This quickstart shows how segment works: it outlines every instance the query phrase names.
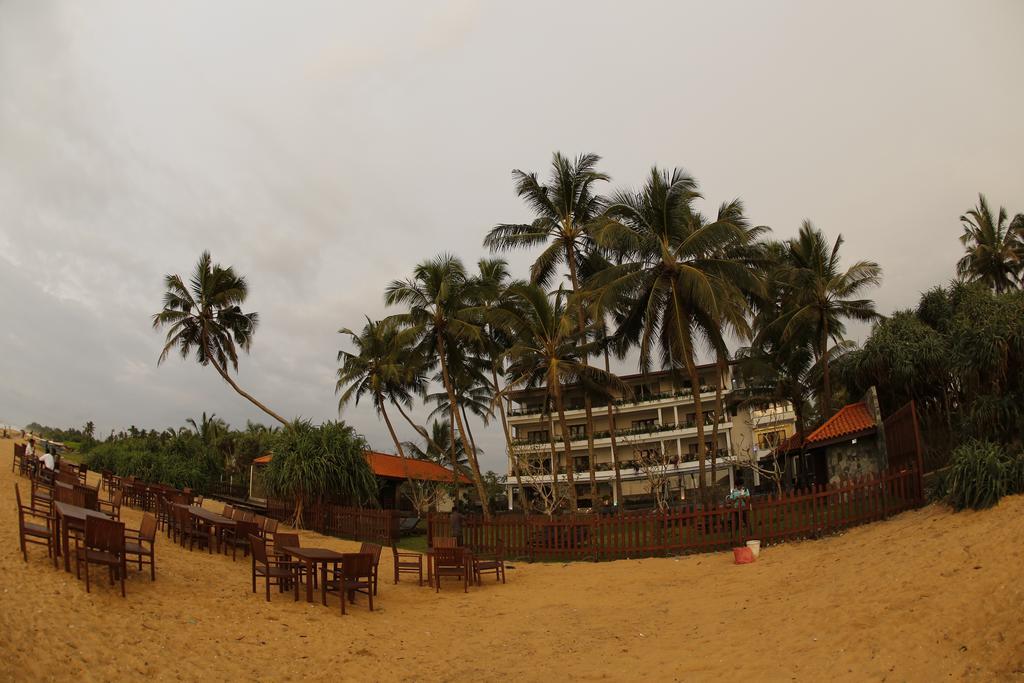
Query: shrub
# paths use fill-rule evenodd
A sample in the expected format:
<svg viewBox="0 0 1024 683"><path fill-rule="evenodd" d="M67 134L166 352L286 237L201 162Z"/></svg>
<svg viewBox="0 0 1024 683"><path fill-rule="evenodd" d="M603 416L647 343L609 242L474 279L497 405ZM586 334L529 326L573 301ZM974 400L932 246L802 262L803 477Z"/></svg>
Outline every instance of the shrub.
<svg viewBox="0 0 1024 683"><path fill-rule="evenodd" d="M986 441L969 441L956 448L953 453L948 475L948 501L955 510L970 508L978 510L994 506L1009 489L1012 462L1000 445Z"/></svg>
<svg viewBox="0 0 1024 683"><path fill-rule="evenodd" d="M216 479L220 471L220 458L216 451L193 435L181 434L161 437L143 436L111 440L96 445L87 455L87 463L90 469L96 471L108 471L123 477L131 476L144 482L168 484L180 488L189 487L197 491L206 491L210 483Z"/></svg>
<svg viewBox="0 0 1024 683"><path fill-rule="evenodd" d="M295 501L295 526L301 526L303 502L332 500L338 502L357 505L376 505L378 489L376 479L365 457L368 445L364 438L342 422L327 422L317 428L307 421L296 421L291 426L276 433L272 441L273 458L263 474L263 479L268 491L277 498Z"/></svg>
<svg viewBox="0 0 1024 683"><path fill-rule="evenodd" d="M1013 458L1008 467L1008 494L1024 494L1024 451L1022 451Z"/></svg>

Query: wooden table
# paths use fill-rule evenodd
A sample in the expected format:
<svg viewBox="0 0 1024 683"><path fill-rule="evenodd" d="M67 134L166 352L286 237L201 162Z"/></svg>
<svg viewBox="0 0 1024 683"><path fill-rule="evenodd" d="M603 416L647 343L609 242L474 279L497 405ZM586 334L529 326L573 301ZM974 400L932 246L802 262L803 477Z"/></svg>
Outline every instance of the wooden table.
<svg viewBox="0 0 1024 683"><path fill-rule="evenodd" d="M59 549L63 551L65 571L70 572L69 553L69 535L68 522L80 523L83 530L86 518L90 517L106 519L112 519L105 513L57 501L54 503L56 522L54 529L55 534L60 534L60 539Z"/></svg>
<svg viewBox="0 0 1024 683"><path fill-rule="evenodd" d="M476 585L475 578L471 571L473 556L468 547L460 546L463 550L463 555L464 567L467 574L469 583ZM434 562L434 548L428 548L422 552L427 557L427 587L432 586L432 582Z"/></svg>
<svg viewBox="0 0 1024 683"><path fill-rule="evenodd" d="M318 563L321 567L321 592L322 604L326 605L327 564L341 562L343 554L332 550L319 548L307 548L292 546L286 546L280 549L291 557L297 558L303 561L306 567L306 600L311 603L313 599L312 589L315 567ZM295 580L294 597L298 601L298 580Z"/></svg>
<svg viewBox="0 0 1024 683"><path fill-rule="evenodd" d="M236 525L236 521L197 505L189 505L182 503L173 503L175 507L183 508L187 509L194 518L201 520L214 528L215 535L217 539L217 548L218 554L221 550L221 532L225 529L234 529Z"/></svg>

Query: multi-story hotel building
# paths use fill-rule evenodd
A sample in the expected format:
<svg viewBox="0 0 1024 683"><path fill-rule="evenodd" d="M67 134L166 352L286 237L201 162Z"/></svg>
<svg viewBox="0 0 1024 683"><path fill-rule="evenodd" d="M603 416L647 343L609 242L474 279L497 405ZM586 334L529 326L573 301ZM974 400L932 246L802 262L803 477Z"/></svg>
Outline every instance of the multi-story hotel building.
<svg viewBox="0 0 1024 683"><path fill-rule="evenodd" d="M620 377L629 391L615 391L611 397L612 415L610 420L606 400L593 399L594 453L598 499L591 501L584 396L579 386L567 386L563 390L578 503L581 508L599 505L605 499L621 505L633 497L651 496L652 466L659 468L657 477L669 498L683 499L699 485L698 441L693 397L689 386L674 382L669 371ZM721 378L715 365L699 366L710 484L710 448L717 448L719 485L733 485L740 470L747 470L744 483L749 487L759 484L758 470L749 468L750 460L762 457L795 431L795 416L789 404L754 408L739 399L742 380L731 364ZM510 392L507 407L514 452L509 459L508 487L510 508L517 501L514 456L530 464L522 481L528 492L542 481L550 486L553 439L559 482L566 482L564 445L557 411L545 407L546 387ZM722 381L724 409L716 444L712 444L715 384ZM623 501L618 500L612 452L611 424L615 428L615 448L619 462Z"/></svg>

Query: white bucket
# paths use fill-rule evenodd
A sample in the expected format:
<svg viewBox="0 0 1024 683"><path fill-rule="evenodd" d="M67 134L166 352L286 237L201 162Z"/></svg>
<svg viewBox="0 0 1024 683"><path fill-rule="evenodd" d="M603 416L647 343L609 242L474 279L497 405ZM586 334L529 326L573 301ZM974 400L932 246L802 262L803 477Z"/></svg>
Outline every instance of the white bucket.
<svg viewBox="0 0 1024 683"><path fill-rule="evenodd" d="M760 550L760 540L751 540L746 542L746 546L751 549L754 558L758 558Z"/></svg>

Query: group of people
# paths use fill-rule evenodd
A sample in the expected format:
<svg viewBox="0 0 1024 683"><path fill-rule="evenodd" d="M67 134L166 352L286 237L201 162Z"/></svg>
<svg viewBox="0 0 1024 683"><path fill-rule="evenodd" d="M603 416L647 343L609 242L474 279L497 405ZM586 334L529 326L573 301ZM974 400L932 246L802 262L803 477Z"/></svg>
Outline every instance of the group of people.
<svg viewBox="0 0 1024 683"><path fill-rule="evenodd" d="M39 466L51 471L55 470L55 447L45 443L43 452L37 455L36 451L34 438L30 438L26 447L25 458L36 458L37 462Z"/></svg>

